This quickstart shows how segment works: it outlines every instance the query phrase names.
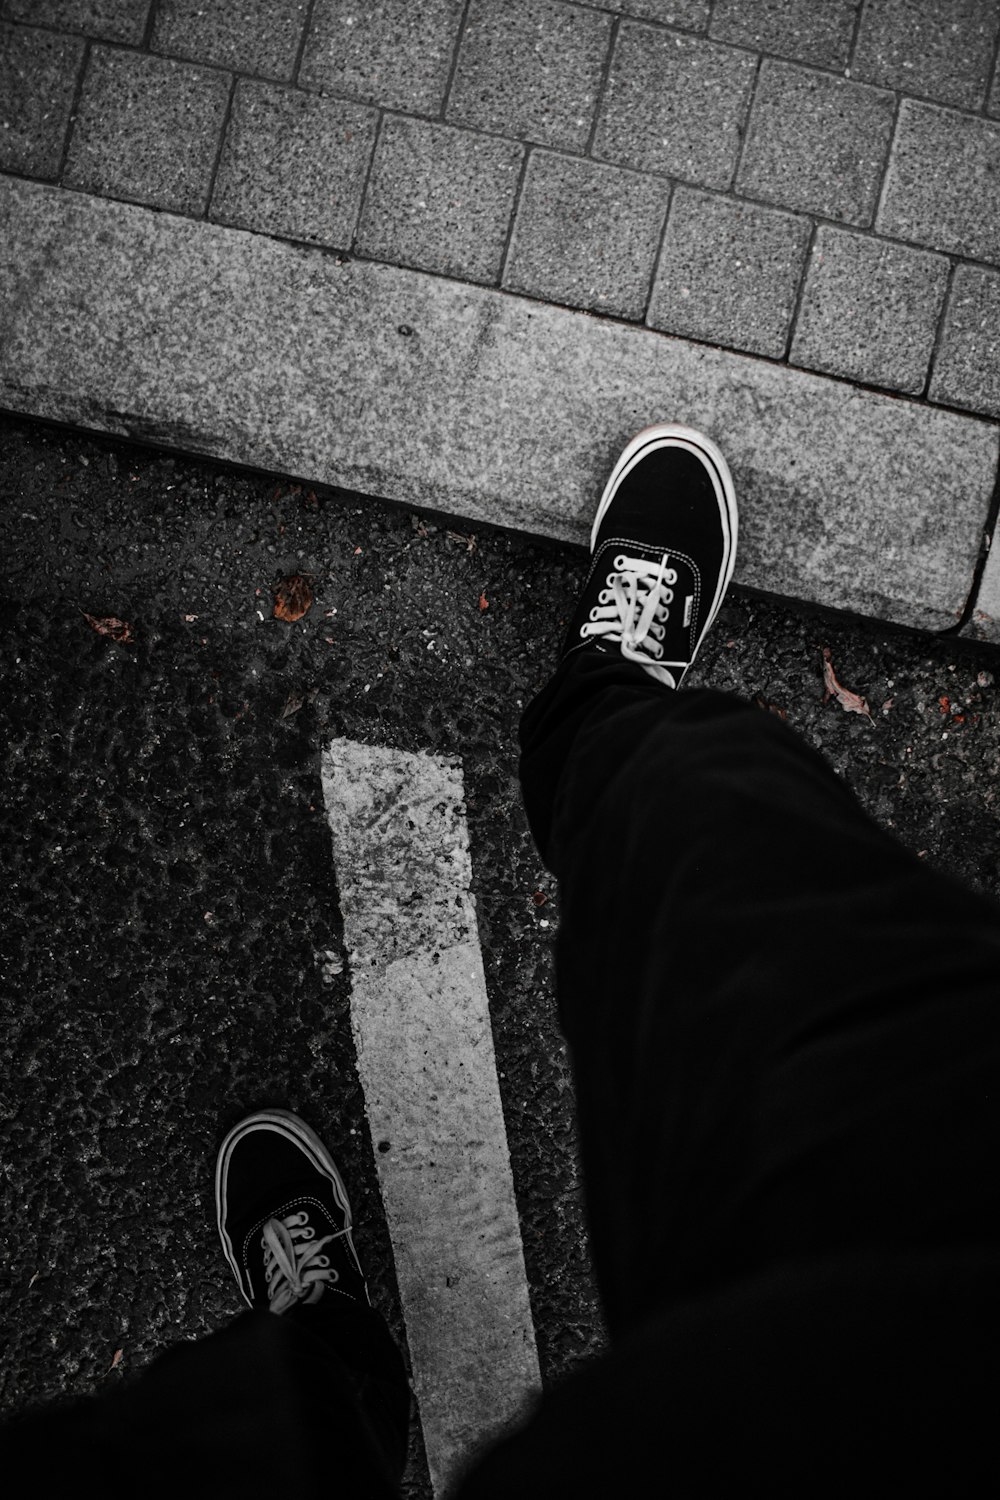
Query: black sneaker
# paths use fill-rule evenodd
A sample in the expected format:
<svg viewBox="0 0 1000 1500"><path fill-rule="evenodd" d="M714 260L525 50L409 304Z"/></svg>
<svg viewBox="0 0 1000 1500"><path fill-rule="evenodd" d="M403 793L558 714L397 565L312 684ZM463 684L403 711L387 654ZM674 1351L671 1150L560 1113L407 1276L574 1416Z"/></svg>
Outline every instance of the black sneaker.
<svg viewBox="0 0 1000 1500"><path fill-rule="evenodd" d="M367 1287L353 1244L351 1207L343 1180L328 1151L310 1127L288 1110L262 1110L243 1119L228 1133L219 1151L216 1174L216 1197L219 1229L224 1252L248 1306L281 1314L296 1305L313 1303L327 1295L344 1296L371 1305Z"/></svg>
<svg viewBox="0 0 1000 1500"><path fill-rule="evenodd" d="M658 424L640 431L628 444L615 466L598 507L591 534L592 565L559 659L579 650L618 651L667 687L679 687L719 609L734 570L738 523L735 493L728 466L716 444L695 430L675 424Z"/></svg>

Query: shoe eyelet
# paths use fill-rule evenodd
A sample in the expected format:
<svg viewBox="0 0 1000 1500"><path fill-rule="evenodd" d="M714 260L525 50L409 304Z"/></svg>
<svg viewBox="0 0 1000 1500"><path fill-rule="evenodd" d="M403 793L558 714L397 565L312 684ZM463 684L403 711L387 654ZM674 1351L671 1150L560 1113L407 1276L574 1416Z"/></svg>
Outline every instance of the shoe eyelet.
<svg viewBox="0 0 1000 1500"><path fill-rule="evenodd" d="M613 595L611 591L607 589L601 591L598 597L600 604L605 605L613 602Z"/></svg>
<svg viewBox="0 0 1000 1500"><path fill-rule="evenodd" d="M671 585L676 585L678 575L674 569L668 569L664 575L666 582Z"/></svg>
<svg viewBox="0 0 1000 1500"><path fill-rule="evenodd" d="M591 611L589 617L591 621L596 621L599 617L598 608L595 606Z"/></svg>
<svg viewBox="0 0 1000 1500"><path fill-rule="evenodd" d="M606 583L608 587L613 586L614 580L616 575L612 573L607 574Z"/></svg>
<svg viewBox="0 0 1000 1500"><path fill-rule="evenodd" d="M627 563L626 555L620 554L614 560L614 567L616 571L620 571L624 569Z"/></svg>
<svg viewBox="0 0 1000 1500"><path fill-rule="evenodd" d="M664 651L664 646L660 643L658 643L654 649L654 654L658 660L663 657Z"/></svg>

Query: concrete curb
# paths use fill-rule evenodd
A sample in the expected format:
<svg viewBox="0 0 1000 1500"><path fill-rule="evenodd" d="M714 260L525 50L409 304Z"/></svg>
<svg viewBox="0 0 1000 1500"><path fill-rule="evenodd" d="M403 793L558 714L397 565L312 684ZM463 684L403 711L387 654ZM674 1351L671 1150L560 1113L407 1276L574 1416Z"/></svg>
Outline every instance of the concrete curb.
<svg viewBox="0 0 1000 1500"><path fill-rule="evenodd" d="M997 424L863 390L835 380L505 293L372 262L350 261L249 233L0 176L0 403L9 410L80 425L531 533L586 544L596 499L619 452L634 431L656 419L676 419L701 429L720 443L733 471L740 503L741 543L735 581L784 597L935 631L956 626L969 599L999 459ZM980 638L1000 640L1000 621L986 609L974 628Z"/></svg>

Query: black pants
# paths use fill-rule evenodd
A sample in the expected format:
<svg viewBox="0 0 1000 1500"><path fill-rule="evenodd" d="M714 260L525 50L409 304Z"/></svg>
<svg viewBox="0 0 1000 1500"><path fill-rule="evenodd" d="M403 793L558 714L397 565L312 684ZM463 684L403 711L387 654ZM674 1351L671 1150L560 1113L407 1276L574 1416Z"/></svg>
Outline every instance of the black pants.
<svg viewBox="0 0 1000 1500"><path fill-rule="evenodd" d="M606 1357L543 1398L532 1422L481 1460L460 1495L634 1493L652 1458L671 1494L823 1492L822 1475L805 1470L818 1452L833 1488L869 1492L857 1465L863 1444L869 1476L900 1473L893 1444L925 1432L920 1401L974 1447L976 1386L996 1372L997 1320L999 908L928 868L872 822L827 764L776 717L716 691L667 691L622 658L582 652L571 659L526 710L521 726L523 797L537 846L561 886L556 997L574 1065L591 1247L613 1347ZM7 1436L16 1449L46 1437L108 1476L134 1474L143 1452L159 1454L167 1484L224 1495L299 1476L357 1495L391 1495L403 1469L409 1398L402 1363L379 1316L364 1308L352 1320L323 1304L282 1317L248 1314L212 1338L169 1351L129 1388L63 1413L43 1412Z"/></svg>

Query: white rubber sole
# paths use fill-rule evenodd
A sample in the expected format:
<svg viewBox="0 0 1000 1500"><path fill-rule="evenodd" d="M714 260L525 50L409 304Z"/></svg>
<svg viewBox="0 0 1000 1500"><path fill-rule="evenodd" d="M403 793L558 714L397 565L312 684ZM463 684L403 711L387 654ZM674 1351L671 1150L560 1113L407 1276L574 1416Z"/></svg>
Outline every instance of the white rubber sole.
<svg viewBox="0 0 1000 1500"><path fill-rule="evenodd" d="M593 523L590 545L593 552L601 522L621 482L635 464L652 449L665 446L680 447L694 453L702 459L711 478L716 495L725 541L724 561L714 599L699 638L699 645L717 613L734 572L738 537L738 511L734 486L729 468L719 448L711 439L694 429L679 424L661 423L644 428L632 438L618 459L605 488Z"/></svg>
<svg viewBox="0 0 1000 1500"><path fill-rule="evenodd" d="M353 1227L349 1198L345 1184L328 1150L315 1132L292 1112L280 1109L260 1110L239 1122L227 1135L220 1148L216 1167L215 1190L218 1225L223 1251L242 1289L241 1270L233 1243L223 1227L226 1215L226 1179L229 1159L238 1142L257 1125L272 1122L280 1124L283 1132L291 1136L302 1149L313 1166L331 1179L338 1204L344 1212L346 1228Z"/></svg>

